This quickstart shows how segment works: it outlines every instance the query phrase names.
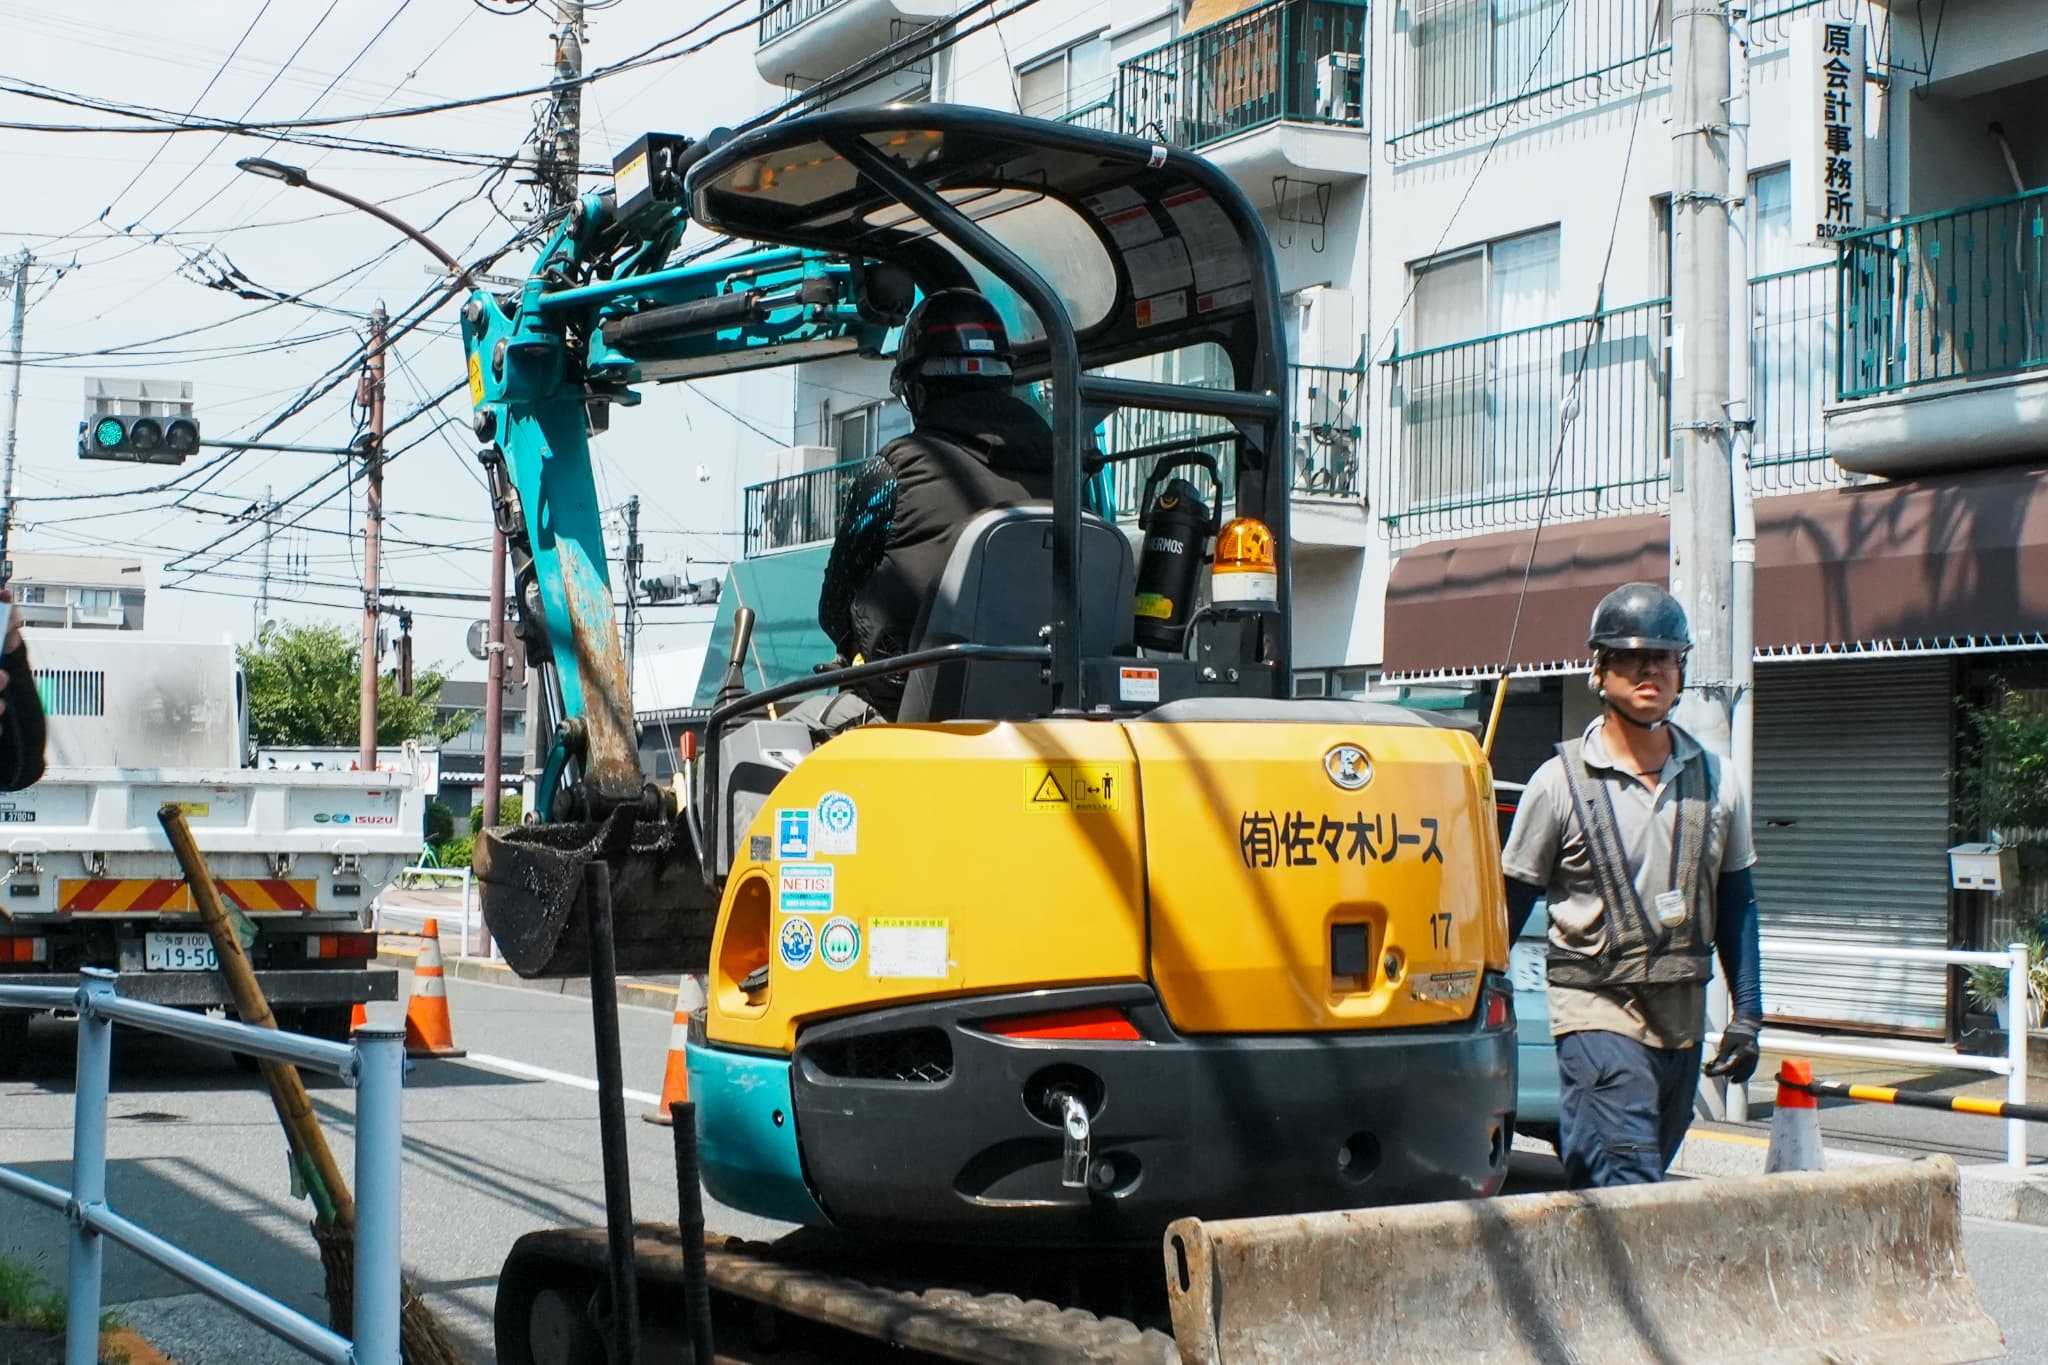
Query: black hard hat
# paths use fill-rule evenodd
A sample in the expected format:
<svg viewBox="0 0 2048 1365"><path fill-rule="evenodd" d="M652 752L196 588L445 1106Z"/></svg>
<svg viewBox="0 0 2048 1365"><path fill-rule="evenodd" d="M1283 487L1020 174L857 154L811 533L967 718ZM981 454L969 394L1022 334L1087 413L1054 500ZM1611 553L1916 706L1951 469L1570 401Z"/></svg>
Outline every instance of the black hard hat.
<svg viewBox="0 0 2048 1365"><path fill-rule="evenodd" d="M1684 608L1667 590L1648 582L1630 582L1608 593L1595 608L1589 629L1588 648L1596 650L1660 650L1684 653L1693 647Z"/></svg>
<svg viewBox="0 0 2048 1365"><path fill-rule="evenodd" d="M994 307L980 293L968 288L949 288L926 294L911 311L901 331L890 387L897 398L905 398L908 385L922 379L963 380L1011 380L1014 359L1004 324Z"/></svg>

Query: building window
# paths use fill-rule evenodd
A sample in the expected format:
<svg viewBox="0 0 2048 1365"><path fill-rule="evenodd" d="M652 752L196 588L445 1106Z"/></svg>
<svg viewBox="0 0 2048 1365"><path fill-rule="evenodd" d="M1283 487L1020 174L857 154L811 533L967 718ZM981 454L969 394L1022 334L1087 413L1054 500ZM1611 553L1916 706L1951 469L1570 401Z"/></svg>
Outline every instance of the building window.
<svg viewBox="0 0 2048 1365"><path fill-rule="evenodd" d="M102 616L111 614L117 606L118 594L112 589L73 589L72 602L81 616Z"/></svg>
<svg viewBox="0 0 2048 1365"><path fill-rule="evenodd" d="M1019 68L1017 75L1020 110L1027 115L1058 120L1113 96L1116 78L1111 42L1107 35L1099 33Z"/></svg>
<svg viewBox="0 0 2048 1365"><path fill-rule="evenodd" d="M45 603L45 587L39 584L24 584L13 587L13 596L19 605L39 605Z"/></svg>
<svg viewBox="0 0 2048 1365"><path fill-rule="evenodd" d="M832 420L832 443L837 450L839 462L862 461L876 452L875 431L879 417L878 405L870 405L834 414Z"/></svg>
<svg viewBox="0 0 2048 1365"><path fill-rule="evenodd" d="M1545 325L1558 321L1560 232L1552 227L1431 260L1415 267L1411 341L1403 350L1423 353L1401 366L1409 506L1422 509L1539 488L1548 466L1563 376L1559 333Z"/></svg>
<svg viewBox="0 0 2048 1365"><path fill-rule="evenodd" d="M1569 0L1418 0L1413 9L1414 120L1417 125L1433 124L1547 88L1560 80L1565 43L1558 41L1559 14Z"/></svg>

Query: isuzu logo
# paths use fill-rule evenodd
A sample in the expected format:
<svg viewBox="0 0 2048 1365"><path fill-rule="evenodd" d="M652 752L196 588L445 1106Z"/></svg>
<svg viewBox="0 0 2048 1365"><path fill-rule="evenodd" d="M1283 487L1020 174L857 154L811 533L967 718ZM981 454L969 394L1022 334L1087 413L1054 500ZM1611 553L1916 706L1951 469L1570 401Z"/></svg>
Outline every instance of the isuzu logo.
<svg viewBox="0 0 2048 1365"><path fill-rule="evenodd" d="M1354 745L1342 744L1330 749L1325 755L1323 763L1327 776L1338 787L1345 790L1357 790L1367 785L1372 776L1371 764L1365 752Z"/></svg>

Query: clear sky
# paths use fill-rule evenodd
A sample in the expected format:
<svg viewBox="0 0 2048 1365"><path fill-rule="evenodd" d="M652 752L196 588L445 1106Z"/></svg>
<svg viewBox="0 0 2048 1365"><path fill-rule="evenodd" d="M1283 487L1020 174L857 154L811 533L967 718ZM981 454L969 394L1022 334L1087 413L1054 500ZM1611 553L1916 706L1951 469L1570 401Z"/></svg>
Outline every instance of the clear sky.
<svg viewBox="0 0 2048 1365"><path fill-rule="evenodd" d="M237 172L237 158L266 155L389 208L468 261L509 241L531 217L534 194L518 170L272 141L266 134L50 132L0 127L0 257L25 247L37 257L26 329L15 540L18 549L136 554L150 563L150 631L205 638L251 634L265 537L243 514L269 492L275 500L270 617L359 623L361 491L333 456L205 451L180 469L78 460L77 431L88 374L191 380L206 437L346 446L358 428L349 361L378 299L396 315L435 285L431 258L375 220L315 194ZM0 0L0 122L143 127L116 114L33 96L36 91L239 121L358 114L544 85L551 76L553 7L505 0L96 0L73 6ZM790 412L754 402L745 378L655 390L640 410L615 409L611 433L596 440L600 493L608 504L638 493L649 571L714 576L737 550L739 488L764 476L767 452L790 441ZM619 61L710 19L693 41L738 26L705 50L587 86L583 162L596 165L647 128L693 134L755 114L771 96L752 66L754 0L619 0L589 13L586 68ZM484 593L488 583L489 516L462 393L391 435L384 582L409 589ZM316 131L486 162L519 151L546 100L533 96L412 118L335 124ZM397 345L386 393L392 423L463 377L452 303ZM480 677L462 641L482 604L415 599L416 661ZM702 644L708 609L650 608L642 651ZM351 376L273 428L274 419L339 373ZM492 271L520 276L531 256L512 255Z"/></svg>

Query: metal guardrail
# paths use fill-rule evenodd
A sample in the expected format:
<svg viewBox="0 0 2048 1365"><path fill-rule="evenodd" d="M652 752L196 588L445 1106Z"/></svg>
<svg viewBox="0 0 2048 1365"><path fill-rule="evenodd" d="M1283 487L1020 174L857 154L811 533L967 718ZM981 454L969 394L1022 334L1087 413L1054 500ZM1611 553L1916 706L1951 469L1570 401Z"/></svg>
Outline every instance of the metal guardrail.
<svg viewBox="0 0 2048 1365"><path fill-rule="evenodd" d="M2012 375L2048 365L2048 189L1862 229L1837 239L1842 261L1841 394L1844 401L1906 392L1926 384Z"/></svg>
<svg viewBox="0 0 2048 1365"><path fill-rule="evenodd" d="M66 1190L0 1165L0 1188L64 1215L71 1227L67 1276L66 1365L94 1365L98 1359L104 1244L110 1239L239 1313L256 1325L316 1359L338 1365L400 1365L400 1217L403 1032L395 1029L359 1029L352 1046L263 1029L118 996L115 973L87 968L80 987L0 986L0 1008L78 1012L71 1188ZM149 1231L108 1207L106 1191L108 1102L114 1023L334 1075L356 1089L354 1270L354 1341L350 1340Z"/></svg>
<svg viewBox="0 0 2048 1365"><path fill-rule="evenodd" d="M2029 965L2027 948L2015 944L2000 952L1894 948L1766 937L1760 938L1761 954L1809 961L1817 959L2001 968L2007 972L2007 1054L2003 1057L1987 1057L1927 1048L1901 1048L1817 1038L1765 1028L1759 1041L1763 1050L1794 1056L1819 1056L1872 1060L1914 1067L1975 1070L2006 1077L2008 1103L2027 1104L2028 1031L2026 1027ZM2007 1118L2007 1164L2024 1168L2028 1159L2024 1118ZM1730 1087L1731 1117L1743 1117L1734 1112L1737 1087ZM1719 1043L1719 1033L1709 1033L1705 1040L1710 1046Z"/></svg>
<svg viewBox="0 0 2048 1365"><path fill-rule="evenodd" d="M414 865L403 870L394 881L394 886L401 886L409 879L422 879L441 882L458 881L463 893L461 922L462 930L457 956L464 961L472 955L471 943L474 935L481 935L481 943L474 953L492 961L502 960L499 950L475 902L473 869L432 867ZM379 929L382 933L382 916L388 912L379 902Z"/></svg>
<svg viewBox="0 0 2048 1365"><path fill-rule="evenodd" d="M855 459L745 487L743 503L743 556L750 558L767 553L832 540L855 471L865 462Z"/></svg>
<svg viewBox="0 0 2048 1365"><path fill-rule="evenodd" d="M1671 62L1670 19L1672 0L1613 0L1599 5L1573 4L1568 0L1398 0L1391 30L1395 50L1383 64L1383 78L1392 81L1390 146L1397 160L1427 155L1491 133L1516 117L1541 118L1636 90L1669 78ZM1817 11L1845 21L1859 16L1858 0L1755 0L1751 10L1751 44L1766 48L1785 42L1795 20Z"/></svg>
<svg viewBox="0 0 2048 1365"><path fill-rule="evenodd" d="M757 46L764 45L835 6L841 0L759 0L760 19L758 25Z"/></svg>
<svg viewBox="0 0 2048 1365"><path fill-rule="evenodd" d="M1352 0L1273 0L1119 63L1115 97L1116 130L1193 149L1280 120L1363 129L1366 125L1367 7Z"/></svg>

